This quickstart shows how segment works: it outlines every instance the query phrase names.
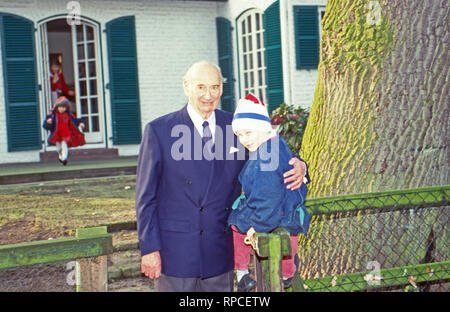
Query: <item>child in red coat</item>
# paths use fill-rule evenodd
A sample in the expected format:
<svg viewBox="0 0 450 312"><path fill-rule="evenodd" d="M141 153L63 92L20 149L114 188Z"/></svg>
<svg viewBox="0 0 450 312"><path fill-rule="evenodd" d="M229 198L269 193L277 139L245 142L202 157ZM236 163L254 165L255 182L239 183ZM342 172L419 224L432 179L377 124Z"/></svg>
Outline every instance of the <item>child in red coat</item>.
<svg viewBox="0 0 450 312"><path fill-rule="evenodd" d="M65 81L65 78L62 72L61 64L57 61L53 61L50 68L51 70L50 75L51 81L52 101L52 105L55 105L57 99L61 96L74 96L75 94L74 90L69 90L69 89Z"/></svg>
<svg viewBox="0 0 450 312"><path fill-rule="evenodd" d="M54 107L51 113L47 115L43 125L44 128L51 131L48 141L49 145L56 145L59 156L59 160L63 165L67 165L68 153L68 148L84 145L85 141L84 134L77 127L84 128L85 126L81 119L77 119L71 112L71 107L70 102L63 96L58 98Z"/></svg>

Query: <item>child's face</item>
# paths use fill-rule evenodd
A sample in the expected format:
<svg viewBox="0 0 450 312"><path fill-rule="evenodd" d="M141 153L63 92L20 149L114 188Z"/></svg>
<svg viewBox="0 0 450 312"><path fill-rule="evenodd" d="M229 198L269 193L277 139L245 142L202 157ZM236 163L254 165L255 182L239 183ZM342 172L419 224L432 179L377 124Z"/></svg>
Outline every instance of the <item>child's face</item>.
<svg viewBox="0 0 450 312"><path fill-rule="evenodd" d="M266 132L254 130L244 130L236 131L236 135L241 143L243 145L251 152L253 152L257 150L261 144L267 140L268 133Z"/></svg>
<svg viewBox="0 0 450 312"><path fill-rule="evenodd" d="M60 69L59 65L52 64L54 65L51 66L51 70L53 74L57 74L60 70Z"/></svg>
<svg viewBox="0 0 450 312"><path fill-rule="evenodd" d="M58 106L57 109L59 113L62 113L66 111L66 107L64 106Z"/></svg>

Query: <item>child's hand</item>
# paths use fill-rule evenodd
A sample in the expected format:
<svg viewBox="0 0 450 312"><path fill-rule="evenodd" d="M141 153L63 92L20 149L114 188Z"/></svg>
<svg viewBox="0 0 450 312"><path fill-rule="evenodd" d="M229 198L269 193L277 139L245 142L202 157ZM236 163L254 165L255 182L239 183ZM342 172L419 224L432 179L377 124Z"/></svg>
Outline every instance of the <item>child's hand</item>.
<svg viewBox="0 0 450 312"><path fill-rule="evenodd" d="M85 124L81 122L79 125L80 127L84 129L85 128Z"/></svg>
<svg viewBox="0 0 450 312"><path fill-rule="evenodd" d="M247 236L250 237L252 237L256 232L254 228L252 226L247 232Z"/></svg>
<svg viewBox="0 0 450 312"><path fill-rule="evenodd" d="M53 123L52 122L52 119L50 118L49 118L45 121L49 124Z"/></svg>
<svg viewBox="0 0 450 312"><path fill-rule="evenodd" d="M247 235L244 239L244 244L252 246L255 250L256 248L256 232L252 226L247 232Z"/></svg>

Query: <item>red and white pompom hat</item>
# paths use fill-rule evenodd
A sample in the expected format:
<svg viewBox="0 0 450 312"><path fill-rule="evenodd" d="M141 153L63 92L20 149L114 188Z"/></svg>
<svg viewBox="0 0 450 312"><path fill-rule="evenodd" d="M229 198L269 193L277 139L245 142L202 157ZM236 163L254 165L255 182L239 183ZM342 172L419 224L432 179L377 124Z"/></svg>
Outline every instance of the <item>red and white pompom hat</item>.
<svg viewBox="0 0 450 312"><path fill-rule="evenodd" d="M235 133L240 130L250 130L265 131L269 132L272 131L272 127L267 109L263 102L259 100L256 96L251 93L249 93L244 99L240 99L234 114L232 125L233 132Z"/></svg>

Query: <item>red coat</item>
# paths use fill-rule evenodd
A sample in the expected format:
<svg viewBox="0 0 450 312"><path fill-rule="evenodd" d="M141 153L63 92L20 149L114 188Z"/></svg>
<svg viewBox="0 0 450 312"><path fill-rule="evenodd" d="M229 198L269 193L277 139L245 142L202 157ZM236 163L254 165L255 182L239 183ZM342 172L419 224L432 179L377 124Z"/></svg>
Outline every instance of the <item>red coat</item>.
<svg viewBox="0 0 450 312"><path fill-rule="evenodd" d="M44 121L43 127L52 132L47 142L51 145L55 145L56 142L66 141L69 147L73 147L80 146L85 144L85 138L84 133L80 132L77 127L82 120L77 118L72 113L66 112L59 114L57 110L53 110L50 114L47 115ZM46 120L50 118L52 119L52 123L48 124ZM63 121L64 125L60 123Z"/></svg>
<svg viewBox="0 0 450 312"><path fill-rule="evenodd" d="M51 90L54 91L59 91L58 94L61 95L68 95L68 92L69 90L65 81L65 79L63 73L58 73L57 75L59 79L58 80L55 84L53 81L53 77L51 77Z"/></svg>

